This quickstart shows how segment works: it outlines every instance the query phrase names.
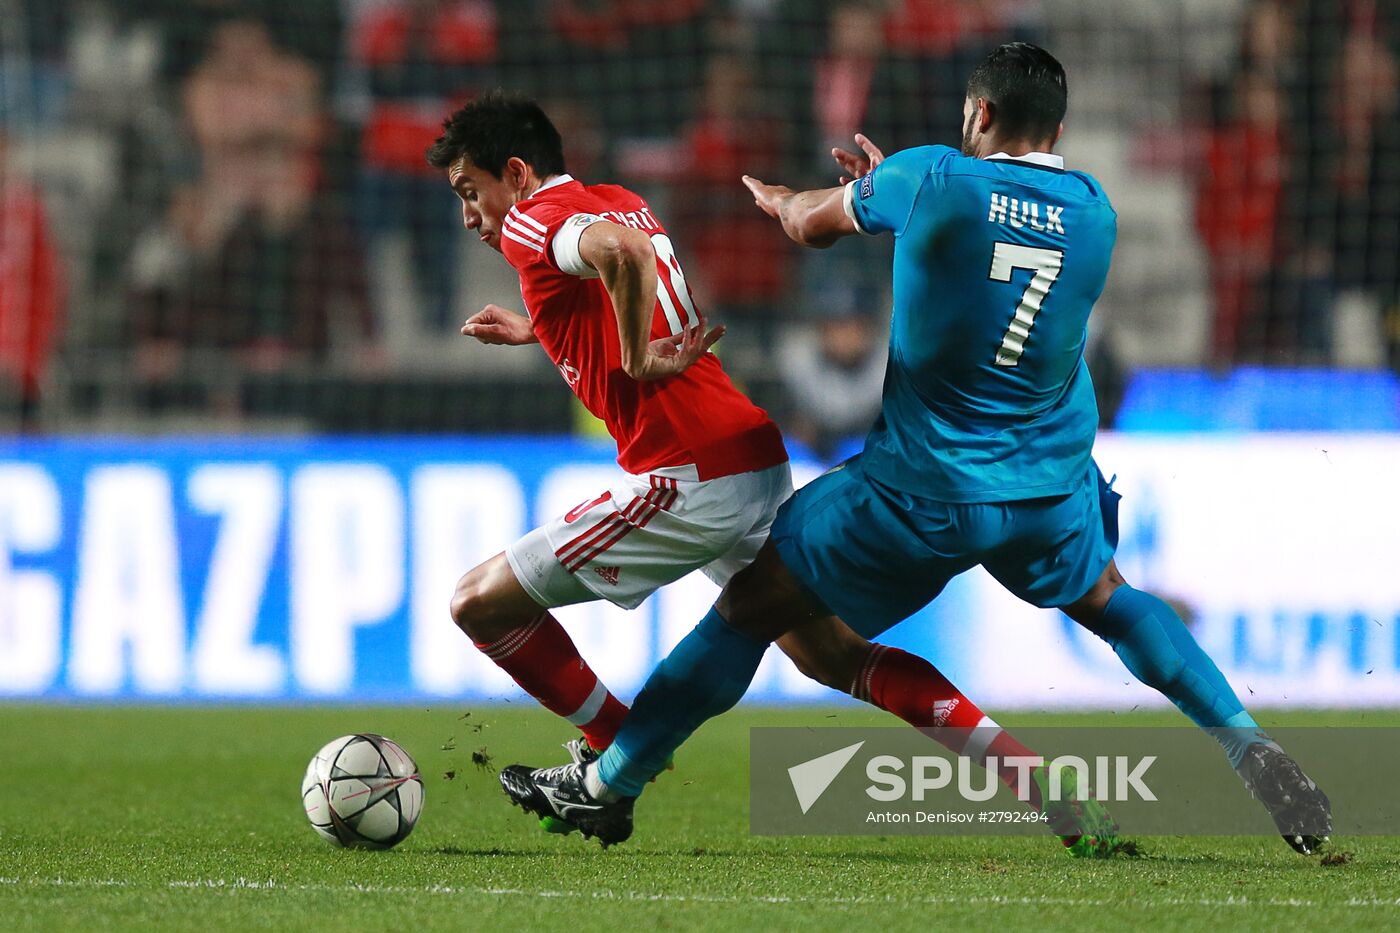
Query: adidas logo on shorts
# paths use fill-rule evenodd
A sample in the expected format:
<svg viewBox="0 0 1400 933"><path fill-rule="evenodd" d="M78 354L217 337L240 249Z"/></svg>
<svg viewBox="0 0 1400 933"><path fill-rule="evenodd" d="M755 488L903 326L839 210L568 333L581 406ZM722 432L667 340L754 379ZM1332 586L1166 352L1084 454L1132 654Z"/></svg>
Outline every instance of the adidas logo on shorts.
<svg viewBox="0 0 1400 933"><path fill-rule="evenodd" d="M620 573L620 567L616 566L600 567L593 568L594 572L604 581L610 585L617 586Z"/></svg>
<svg viewBox="0 0 1400 933"><path fill-rule="evenodd" d="M933 705L934 721L934 726L939 727L944 726L960 702L956 697L952 699L935 701Z"/></svg>

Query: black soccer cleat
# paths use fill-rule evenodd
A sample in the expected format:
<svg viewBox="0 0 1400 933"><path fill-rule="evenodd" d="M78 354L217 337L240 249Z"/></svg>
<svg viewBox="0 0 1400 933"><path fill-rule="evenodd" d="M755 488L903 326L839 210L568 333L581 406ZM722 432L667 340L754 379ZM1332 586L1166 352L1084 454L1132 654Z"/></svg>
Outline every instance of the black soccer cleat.
<svg viewBox="0 0 1400 933"><path fill-rule="evenodd" d="M1329 838L1333 828L1330 801L1324 792L1302 770L1296 761L1271 742L1252 744L1245 752L1237 771L1252 796L1264 805L1287 843L1300 854L1309 855L1315 853Z"/></svg>
<svg viewBox="0 0 1400 933"><path fill-rule="evenodd" d="M512 765L502 769L499 776L504 791L513 803L541 818L549 817L561 820L580 831L585 838L597 838L604 848L627 840L632 833L635 798L623 797L615 801L602 801L592 796L585 785L582 765L575 763L550 768L534 769L521 765Z"/></svg>
<svg viewBox="0 0 1400 933"><path fill-rule="evenodd" d="M602 753L592 747L585 738L580 736L569 740L562 744L574 763L580 765L586 765L598 759ZM542 829L549 834L569 835L578 828L554 815L540 817L539 821Z"/></svg>

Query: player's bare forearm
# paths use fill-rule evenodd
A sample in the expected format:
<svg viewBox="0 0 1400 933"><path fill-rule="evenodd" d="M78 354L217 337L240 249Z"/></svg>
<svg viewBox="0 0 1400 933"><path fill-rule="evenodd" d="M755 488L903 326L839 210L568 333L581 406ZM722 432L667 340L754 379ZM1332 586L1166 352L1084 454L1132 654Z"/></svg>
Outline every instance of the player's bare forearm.
<svg viewBox="0 0 1400 933"><path fill-rule="evenodd" d="M797 243L814 248L827 248L847 233L831 214L833 206L840 221L847 221L841 203L844 189L834 188L793 193L782 201L779 218L787 235Z"/></svg>
<svg viewBox="0 0 1400 933"><path fill-rule="evenodd" d="M641 231L598 220L587 227L579 239L579 255L598 273L611 300L618 325L622 367L628 376L639 381L650 381L680 374L699 360L724 333L723 325L707 330L704 316L697 313L697 320L679 333L653 340L650 335L657 302L658 277L656 252L649 237Z"/></svg>
<svg viewBox="0 0 1400 933"><path fill-rule="evenodd" d="M858 232L845 211L843 204L844 189L840 187L796 192L785 186L769 185L745 175L743 181L753 194L757 205L772 217L779 220L790 239L801 245L814 248L826 248L841 238Z"/></svg>
<svg viewBox="0 0 1400 933"><path fill-rule="evenodd" d="M618 324L622 367L632 378L645 378L651 323L657 298L656 288L655 253L648 237L638 231L616 228L599 234L594 250L587 247L594 244L583 243L581 251L597 271L612 302Z"/></svg>

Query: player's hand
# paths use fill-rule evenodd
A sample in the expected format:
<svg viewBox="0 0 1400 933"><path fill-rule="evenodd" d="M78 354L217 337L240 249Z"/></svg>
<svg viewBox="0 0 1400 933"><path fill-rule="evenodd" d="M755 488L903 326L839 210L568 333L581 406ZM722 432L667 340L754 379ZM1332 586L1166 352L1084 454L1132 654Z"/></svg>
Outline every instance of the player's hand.
<svg viewBox="0 0 1400 933"><path fill-rule="evenodd" d="M724 335L726 328L722 324L706 331L706 321L703 315L698 315L698 324L678 334L650 341L641 372L632 376L639 381L650 381L682 373L702 357Z"/></svg>
<svg viewBox="0 0 1400 933"><path fill-rule="evenodd" d="M784 201L794 195L793 190L787 186L777 185L769 185L756 178L745 174L741 179L751 192L758 207L770 216L776 219L781 219L781 208Z"/></svg>
<svg viewBox="0 0 1400 933"><path fill-rule="evenodd" d="M881 149L861 133L854 136L854 140L864 153L863 156L838 148L833 148L831 154L844 173L840 179L841 184L846 184L855 179L862 178L882 162L885 157Z"/></svg>
<svg viewBox="0 0 1400 933"><path fill-rule="evenodd" d="M461 329L461 333L484 344L517 346L537 342L532 325L528 317L505 309L493 304L489 304L467 320Z"/></svg>

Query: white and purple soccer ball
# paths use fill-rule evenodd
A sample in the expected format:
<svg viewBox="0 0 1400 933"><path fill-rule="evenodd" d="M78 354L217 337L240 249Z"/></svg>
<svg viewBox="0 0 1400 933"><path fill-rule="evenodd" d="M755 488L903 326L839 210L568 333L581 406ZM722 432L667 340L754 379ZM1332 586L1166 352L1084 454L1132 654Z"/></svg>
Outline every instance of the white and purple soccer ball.
<svg viewBox="0 0 1400 933"><path fill-rule="evenodd" d="M318 834L335 845L352 848L389 849L409 836L421 813L424 789L415 761L400 745L380 735L367 733L343 736L323 746L310 761L302 785L302 800L307 817Z"/></svg>

